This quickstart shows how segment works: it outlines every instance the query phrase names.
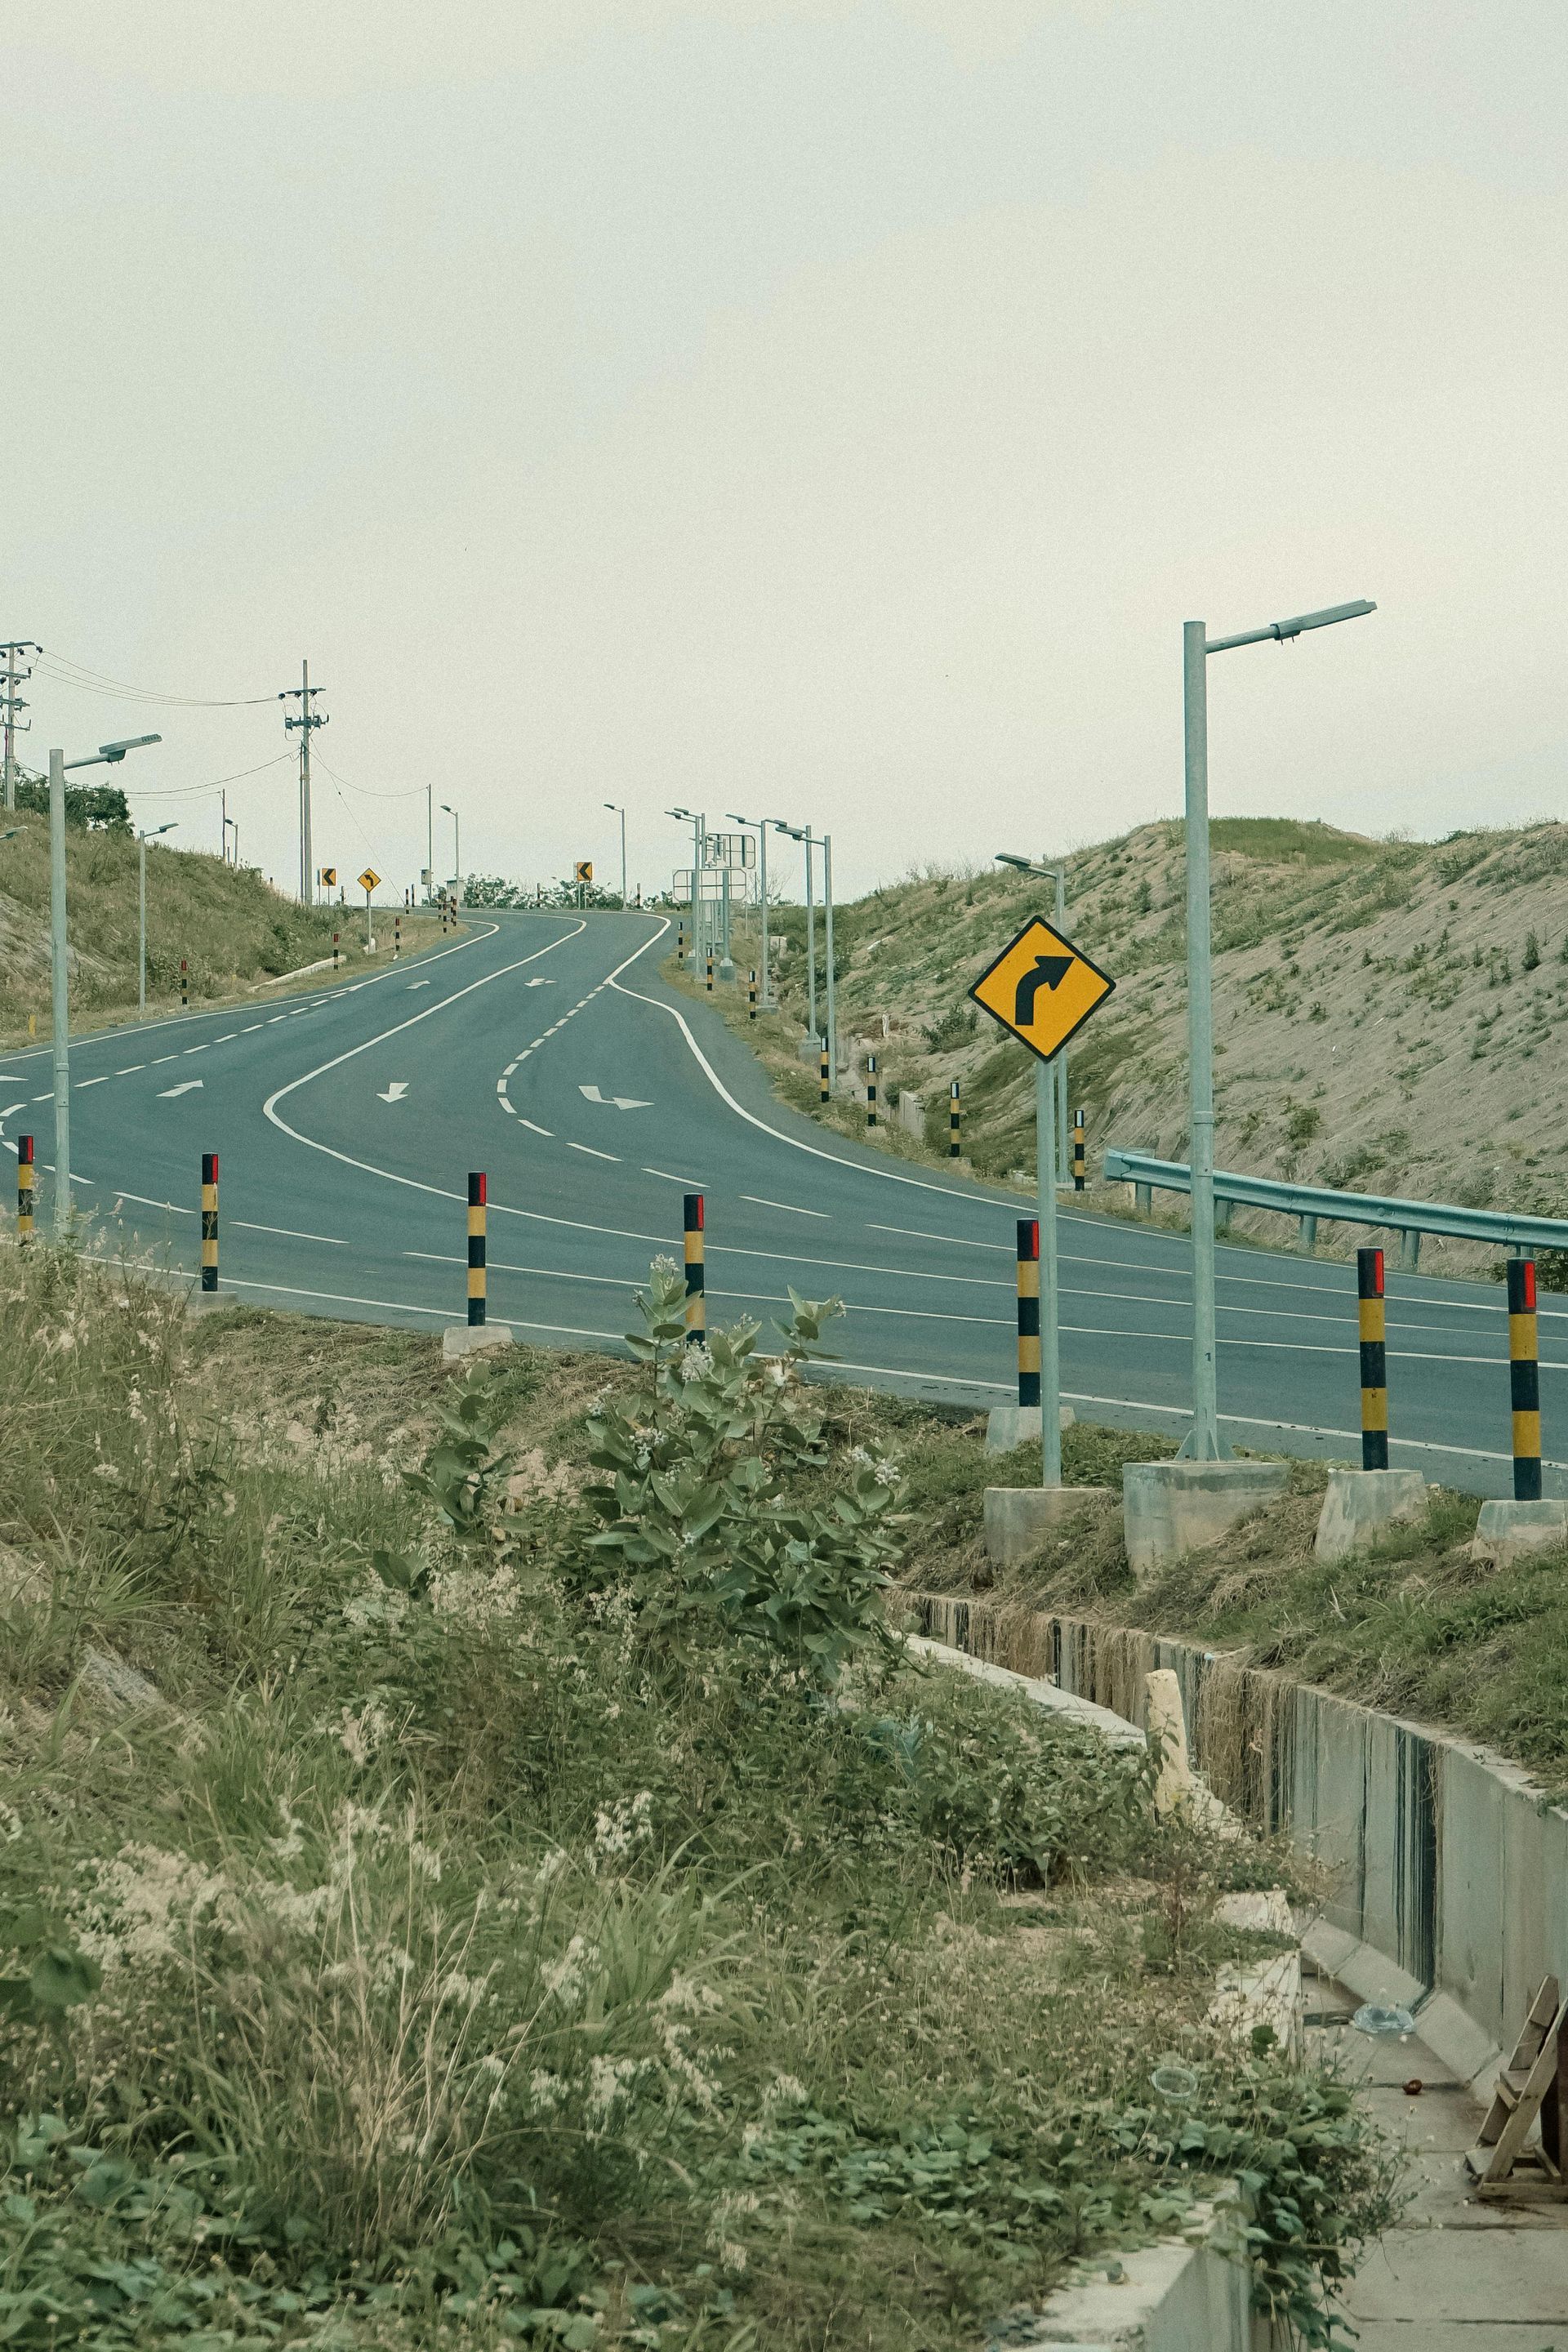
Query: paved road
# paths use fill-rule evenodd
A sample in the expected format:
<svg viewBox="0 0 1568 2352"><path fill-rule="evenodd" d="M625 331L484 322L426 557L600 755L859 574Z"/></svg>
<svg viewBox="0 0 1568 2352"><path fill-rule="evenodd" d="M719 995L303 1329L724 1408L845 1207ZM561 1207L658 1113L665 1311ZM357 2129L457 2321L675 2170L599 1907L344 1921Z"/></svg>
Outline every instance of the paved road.
<svg viewBox="0 0 1568 2352"><path fill-rule="evenodd" d="M200 1152L221 1154L224 1287L254 1303L432 1328L463 1318L466 1172L489 1174L490 1316L541 1344L612 1346L631 1319L629 1294L657 1251L679 1253L682 1191L706 1192L710 1312L772 1321L795 1289L848 1304L833 1337L847 1375L981 1407L1012 1395L1014 1218L1027 1203L838 1139L774 1103L758 1068L710 1008L676 995L656 973L669 940L658 917L547 913L477 919L460 941L322 994L184 1016L83 1038L73 1049L73 1160L79 1201L107 1247L195 1271ZM1219 1250L1220 1405L1234 1440L1305 1453L1353 1454L1358 1388L1353 1273L1344 1265L1226 1245ZM1184 1238L1070 1212L1063 1223L1063 1387L1083 1417L1180 1430L1185 1417L1191 1323ZM1495 1286L1392 1276L1387 1308L1395 1457L1480 1492L1509 1491L1506 1320ZM7 1057L0 1084L0 1139L34 1132L46 1214L52 1168L48 1053L42 1049ZM1568 1407L1568 1310L1542 1315L1547 1453ZM1547 1470L1548 1491L1568 1493L1568 1460Z"/></svg>

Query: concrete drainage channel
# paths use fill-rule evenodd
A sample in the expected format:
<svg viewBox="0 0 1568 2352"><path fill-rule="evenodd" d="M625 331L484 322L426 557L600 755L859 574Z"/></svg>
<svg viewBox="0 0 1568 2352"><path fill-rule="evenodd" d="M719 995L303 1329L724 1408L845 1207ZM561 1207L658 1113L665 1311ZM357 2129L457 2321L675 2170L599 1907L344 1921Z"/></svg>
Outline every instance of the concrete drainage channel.
<svg viewBox="0 0 1568 2352"><path fill-rule="evenodd" d="M1157 1694L1168 1675L1190 1734L1191 1759L1215 1800L1259 1829L1284 1833L1327 1869L1333 1893L1300 1937L1303 1954L1335 1996L1410 2011L1428 2075L1466 2109L1487 2103L1545 1978L1568 1985L1568 1811L1521 1769L1475 1743L1441 1734L1187 1643L1017 1606L930 1596L919 1601L921 1633L982 1672L1014 1674L1040 1705L1072 1708L1114 1738L1171 1720ZM1478 2327L1468 2310L1409 2342L1541 2350L1568 2319L1568 2211L1561 2205L1528 2212L1491 2206L1478 2220L1448 2153L1426 2158L1448 2203L1426 2213L1426 2226L1451 2233L1430 2243L1461 2251L1474 2276L1516 2264ZM1223 2300L1240 2274L1217 2249L1166 2249L1113 2290L1096 2284L1042 2318L1038 2344L1142 2346L1146 2352L1258 2352L1268 2341L1240 2302ZM1123 1498L1127 1551L1135 1573L1212 1543L1283 1493L1287 1474L1281 1464L1172 1462L1126 1466ZM1426 1489L1416 1472L1333 1471L1317 1529L1320 1558L1344 1559L1382 1528L1422 1515ZM1487 1505L1475 1538L1478 1557L1495 1559L1565 1541L1568 1516L1562 1503L1526 1501ZM993 1559L1010 1562L1036 1551L1058 1511L1039 1524L1011 1489L986 1493L986 1538Z"/></svg>

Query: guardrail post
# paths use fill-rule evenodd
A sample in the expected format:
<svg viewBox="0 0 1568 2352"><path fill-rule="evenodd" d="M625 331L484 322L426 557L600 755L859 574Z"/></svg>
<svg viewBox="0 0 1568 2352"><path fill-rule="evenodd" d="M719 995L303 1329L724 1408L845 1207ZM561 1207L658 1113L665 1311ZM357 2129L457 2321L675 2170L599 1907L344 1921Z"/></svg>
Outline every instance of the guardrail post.
<svg viewBox="0 0 1568 2352"><path fill-rule="evenodd" d="M748 996L748 1020L753 1024L757 1016L757 974L755 969L752 969L749 975Z"/></svg>
<svg viewBox="0 0 1568 2352"><path fill-rule="evenodd" d="M1303 1213L1299 1217L1298 1248L1302 1254L1312 1255L1315 1249L1318 1220L1316 1213Z"/></svg>
<svg viewBox="0 0 1568 2352"><path fill-rule="evenodd" d="M954 1160L961 1158L961 1106L960 1081L954 1077L950 1086L949 1130L948 1157Z"/></svg>
<svg viewBox="0 0 1568 2352"><path fill-rule="evenodd" d="M1515 1256L1507 1263L1513 1477L1514 1496L1518 1500L1541 1500L1542 1491L1541 1428L1535 1265L1531 1260Z"/></svg>
<svg viewBox="0 0 1568 2352"><path fill-rule="evenodd" d="M201 1158L201 1261L200 1289L205 1297L216 1292L218 1274L218 1154L205 1153Z"/></svg>
<svg viewBox="0 0 1568 2352"><path fill-rule="evenodd" d="M705 1343L706 1332L705 1282L705 1196L699 1192L683 1195L684 1253L686 1294L686 1343L689 1347Z"/></svg>
<svg viewBox="0 0 1568 2352"><path fill-rule="evenodd" d="M33 1238L36 1176L34 1137L26 1134L17 1139L17 1227L19 1242L26 1243Z"/></svg>
<svg viewBox="0 0 1568 2352"><path fill-rule="evenodd" d="M1135 1211L1145 1215L1152 1213L1152 1188L1151 1184L1143 1182L1135 1182L1133 1187Z"/></svg>
<svg viewBox="0 0 1568 2352"><path fill-rule="evenodd" d="M487 1319L487 1218L488 1191L487 1175L482 1172L469 1172L468 1181L468 1322L470 1327L483 1326Z"/></svg>
<svg viewBox="0 0 1568 2352"><path fill-rule="evenodd" d="M1386 1370L1384 1280L1384 1252L1379 1247L1362 1247L1357 1251L1358 1308L1361 1396L1362 1455L1363 1471L1388 1469L1388 1412Z"/></svg>
<svg viewBox="0 0 1568 2352"><path fill-rule="evenodd" d="M1401 1271L1413 1273L1417 1270L1422 1239L1420 1229L1407 1228L1402 1230L1399 1265Z"/></svg>
<svg viewBox="0 0 1568 2352"><path fill-rule="evenodd" d="M827 1042L825 1038L819 1041L819 1102L826 1105L830 1099L831 1092L831 1070L830 1051Z"/></svg>
<svg viewBox="0 0 1568 2352"><path fill-rule="evenodd" d="M1071 1143L1071 1169L1074 1192L1081 1193L1086 1189L1086 1111L1081 1106L1074 1112Z"/></svg>
<svg viewBox="0 0 1568 2352"><path fill-rule="evenodd" d="M1227 1229L1233 1213L1234 1204L1228 1198L1225 1198L1216 1193L1215 1207L1215 1228L1216 1232Z"/></svg>
<svg viewBox="0 0 1568 2352"><path fill-rule="evenodd" d="M1016 1220L1017 1402L1020 1408L1041 1408L1041 1359L1039 1222L1036 1219Z"/></svg>

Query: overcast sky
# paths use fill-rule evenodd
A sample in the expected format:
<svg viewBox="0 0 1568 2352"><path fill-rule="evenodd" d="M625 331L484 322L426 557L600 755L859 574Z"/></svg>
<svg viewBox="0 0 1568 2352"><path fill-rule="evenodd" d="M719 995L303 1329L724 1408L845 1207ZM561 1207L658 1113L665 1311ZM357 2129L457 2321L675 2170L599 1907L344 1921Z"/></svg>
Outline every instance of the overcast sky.
<svg viewBox="0 0 1568 2352"><path fill-rule="evenodd" d="M533 878L589 855L615 879L613 800L629 803L633 879L665 881L680 848L670 801L829 824L847 892L921 863L1081 843L1181 805L1180 624L1202 616L1215 635L1352 596L1377 599L1374 618L1210 664L1214 808L1426 834L1563 810L1568 11L1559 0L548 0L548 5L52 0L3 15L5 326L0 629L114 679L195 698L275 696L308 656L330 712L317 803L317 857L408 882L424 861L424 798L368 798L434 783L462 809L464 866ZM25 758L157 727L165 743L122 772L142 823L179 817L178 843L216 847L216 799L152 797L256 766L284 750L279 705L208 709L101 699L38 672ZM281 764L231 787L244 856L293 886L298 793Z"/></svg>

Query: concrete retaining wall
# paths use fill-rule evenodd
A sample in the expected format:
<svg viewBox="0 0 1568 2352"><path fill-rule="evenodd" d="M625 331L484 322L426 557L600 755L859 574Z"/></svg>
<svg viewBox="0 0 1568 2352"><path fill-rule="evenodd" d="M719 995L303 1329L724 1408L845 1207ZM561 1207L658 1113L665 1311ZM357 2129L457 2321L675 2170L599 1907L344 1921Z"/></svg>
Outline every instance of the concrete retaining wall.
<svg viewBox="0 0 1568 2352"><path fill-rule="evenodd" d="M1136 1723L1142 1720L1144 1675L1157 1666L1173 1668L1181 1683L1194 1763L1219 1799L1258 1826L1282 1832L1330 1866L1334 1888L1308 1948L1363 1995L1423 2001L1422 2034L1465 2080L1485 2084L1547 1972L1568 1981L1568 1814L1523 1770L1485 1749L1184 1643L1024 1609L926 1596L920 1601L921 1631L941 1641L1081 1695Z"/></svg>

